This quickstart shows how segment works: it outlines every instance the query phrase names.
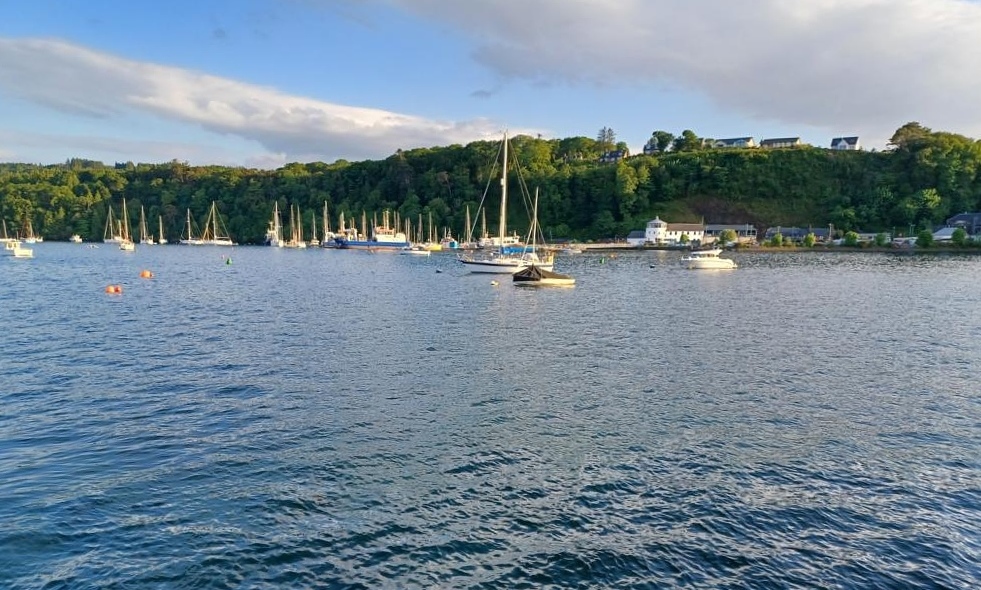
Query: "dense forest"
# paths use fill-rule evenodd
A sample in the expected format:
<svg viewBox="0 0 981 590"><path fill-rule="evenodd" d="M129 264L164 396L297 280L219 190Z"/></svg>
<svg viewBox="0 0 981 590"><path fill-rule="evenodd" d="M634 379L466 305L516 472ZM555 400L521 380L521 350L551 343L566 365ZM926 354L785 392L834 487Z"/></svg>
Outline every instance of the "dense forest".
<svg viewBox="0 0 981 590"><path fill-rule="evenodd" d="M837 231L898 231L934 227L954 213L981 209L981 142L953 133L935 132L913 121L896 130L886 151L836 151L808 146L782 149L736 148L718 149L689 130L676 137L663 131L654 131L647 146L664 146L647 154L609 160L603 156L618 148L613 132L605 127L596 139L581 137L550 140L521 136L510 142L524 183L539 190L539 218L546 239L615 239L643 226L656 215L671 222L752 223L762 232L771 225L825 226L832 223ZM290 164L276 170L190 165L176 161L164 164L102 163L77 158L60 165L0 164L0 215L12 234L32 223L35 232L55 241L77 233L87 240L101 240L109 206L117 216L124 198L133 228L142 206L154 226L161 215L169 240L180 238L188 208L200 228L214 200L232 237L240 243L260 243L276 200L282 212L299 205L307 228L312 214L320 215L326 202L333 226L342 211L349 220L391 211L408 220L432 217L435 226L463 235L467 209L475 216L484 194L492 200L499 142L479 141L471 144L401 151L381 161ZM528 225L528 214L522 209L511 214L510 226L520 230ZM492 204L486 211L488 227L496 227L497 212Z"/></svg>

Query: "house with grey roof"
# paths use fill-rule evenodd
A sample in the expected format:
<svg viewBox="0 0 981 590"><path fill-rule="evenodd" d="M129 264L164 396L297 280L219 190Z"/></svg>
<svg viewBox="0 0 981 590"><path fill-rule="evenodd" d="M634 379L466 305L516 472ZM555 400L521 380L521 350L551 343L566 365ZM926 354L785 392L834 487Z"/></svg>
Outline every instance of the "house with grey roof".
<svg viewBox="0 0 981 590"><path fill-rule="evenodd" d="M751 244L757 242L757 229L751 224L706 224L704 234L706 243L712 243L717 241L723 231L728 230L734 231L736 235L736 243L745 244Z"/></svg>
<svg viewBox="0 0 981 590"><path fill-rule="evenodd" d="M969 235L974 236L981 235L981 212L965 212L952 216L946 220L946 226L953 228L963 228Z"/></svg>
<svg viewBox="0 0 981 590"><path fill-rule="evenodd" d="M861 150L858 136L854 136L852 137L837 137L832 139L831 144L831 150Z"/></svg>

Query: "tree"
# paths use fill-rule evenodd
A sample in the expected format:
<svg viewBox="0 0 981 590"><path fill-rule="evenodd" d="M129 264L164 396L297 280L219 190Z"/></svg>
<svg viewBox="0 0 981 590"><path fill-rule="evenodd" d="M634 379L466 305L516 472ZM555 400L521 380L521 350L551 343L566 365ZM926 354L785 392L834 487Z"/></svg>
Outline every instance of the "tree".
<svg viewBox="0 0 981 590"><path fill-rule="evenodd" d="M679 241L680 244L685 245L689 244L690 240L690 237L685 233L680 236Z"/></svg>
<svg viewBox="0 0 981 590"><path fill-rule="evenodd" d="M951 241L955 246L960 247L964 247L967 242L967 232L962 228L957 228L952 233L951 237Z"/></svg>
<svg viewBox="0 0 981 590"><path fill-rule="evenodd" d="M878 232L875 237L874 242L877 247L884 247L888 242L888 236L882 232Z"/></svg>
<svg viewBox="0 0 981 590"><path fill-rule="evenodd" d="M803 240L804 247L812 248L816 242L816 238L814 232L810 232L806 234Z"/></svg>
<svg viewBox="0 0 981 590"><path fill-rule="evenodd" d="M732 229L725 229L720 232L718 240L723 247L736 242L738 237L736 232Z"/></svg>
<svg viewBox="0 0 981 590"><path fill-rule="evenodd" d="M893 135L889 142L889 145L901 150L907 150L913 147L920 141L927 137L931 134L931 130L914 121L907 123L898 129Z"/></svg>
<svg viewBox="0 0 981 590"><path fill-rule="evenodd" d="M684 130L681 136L675 139L673 145L673 151L684 152L696 151L702 149L703 145L702 139L697 136L692 130Z"/></svg>
<svg viewBox="0 0 981 590"><path fill-rule="evenodd" d="M655 130L645 145L644 149L645 153L663 153L670 150L675 139L674 135L668 132L661 130Z"/></svg>
<svg viewBox="0 0 981 590"><path fill-rule="evenodd" d="M932 234L929 230L925 229L920 231L917 235L916 242L915 242L917 247L926 248L932 247L934 243L934 239Z"/></svg>
<svg viewBox="0 0 981 590"><path fill-rule="evenodd" d="M781 233L777 232L771 237L770 242L770 246L779 247L783 245L783 237Z"/></svg>
<svg viewBox="0 0 981 590"><path fill-rule="evenodd" d="M602 147L603 151L612 151L616 145L616 135L613 129L604 126L598 133L597 137L597 141Z"/></svg>
<svg viewBox="0 0 981 590"><path fill-rule="evenodd" d="M843 241L843 245L850 247L855 247L858 245L859 237L858 233L854 231L849 231L844 234Z"/></svg>

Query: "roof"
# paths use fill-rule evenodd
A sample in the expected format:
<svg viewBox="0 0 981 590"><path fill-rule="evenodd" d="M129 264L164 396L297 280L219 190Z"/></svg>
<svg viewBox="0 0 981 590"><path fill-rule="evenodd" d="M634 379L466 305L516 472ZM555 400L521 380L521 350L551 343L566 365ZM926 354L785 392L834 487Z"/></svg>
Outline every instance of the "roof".
<svg viewBox="0 0 981 590"><path fill-rule="evenodd" d="M627 239L646 238L646 230L633 230L627 235Z"/></svg>
<svg viewBox="0 0 981 590"><path fill-rule="evenodd" d="M859 140L859 137L855 136L849 137L837 137L832 139L832 144L840 143L842 141L851 145L857 144Z"/></svg>
<svg viewBox="0 0 981 590"><path fill-rule="evenodd" d="M786 138L770 138L762 140L760 144L785 143L795 143L800 141L800 137L790 137Z"/></svg>
<svg viewBox="0 0 981 590"><path fill-rule="evenodd" d="M756 229L752 224L707 224L705 227L706 231L721 231L727 229L731 229L741 231L746 231Z"/></svg>
<svg viewBox="0 0 981 590"><path fill-rule="evenodd" d="M667 225L667 231L704 231L704 224L684 223L671 223Z"/></svg>

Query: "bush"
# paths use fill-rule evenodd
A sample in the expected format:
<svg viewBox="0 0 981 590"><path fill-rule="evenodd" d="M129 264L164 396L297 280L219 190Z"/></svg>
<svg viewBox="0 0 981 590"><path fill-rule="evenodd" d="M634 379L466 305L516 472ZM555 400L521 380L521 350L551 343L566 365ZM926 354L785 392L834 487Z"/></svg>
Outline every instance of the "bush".
<svg viewBox="0 0 981 590"><path fill-rule="evenodd" d="M927 248L932 247L934 243L934 239L932 233L928 230L921 230L917 235L916 242L916 246L922 248Z"/></svg>

